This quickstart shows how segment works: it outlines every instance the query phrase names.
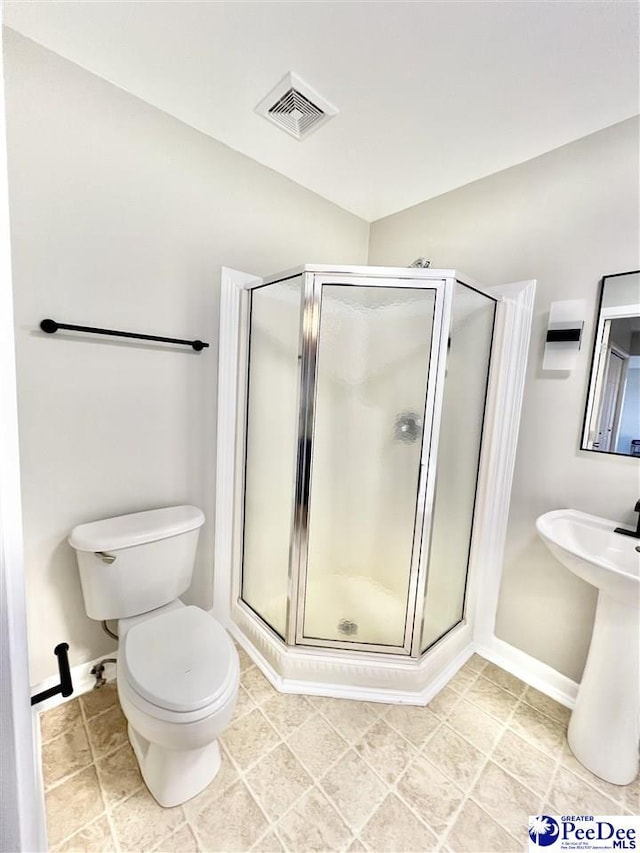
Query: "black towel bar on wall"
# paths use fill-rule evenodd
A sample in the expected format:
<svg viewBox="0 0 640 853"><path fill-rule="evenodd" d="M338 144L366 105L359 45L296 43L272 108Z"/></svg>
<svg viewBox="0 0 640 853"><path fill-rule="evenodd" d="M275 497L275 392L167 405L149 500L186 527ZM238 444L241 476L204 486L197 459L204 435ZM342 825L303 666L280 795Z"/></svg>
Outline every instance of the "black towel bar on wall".
<svg viewBox="0 0 640 853"><path fill-rule="evenodd" d="M59 330L65 330L78 331L87 333L136 339L177 344L190 346L197 352L209 347L209 344L200 340L189 340L179 339L162 336L151 335L114 330L100 328L80 325L61 323L49 318L41 321L39 329L51 335Z"/></svg>

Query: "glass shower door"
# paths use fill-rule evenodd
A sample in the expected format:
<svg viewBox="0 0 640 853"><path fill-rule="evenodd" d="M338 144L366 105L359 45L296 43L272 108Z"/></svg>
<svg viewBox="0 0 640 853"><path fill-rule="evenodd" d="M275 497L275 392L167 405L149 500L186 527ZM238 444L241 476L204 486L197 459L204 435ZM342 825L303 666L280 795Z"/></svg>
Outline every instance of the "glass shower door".
<svg viewBox="0 0 640 853"><path fill-rule="evenodd" d="M420 650L425 651L463 619L484 418L496 308L496 299L460 282L456 282L453 296L449 341L436 466L437 474L433 510Z"/></svg>
<svg viewBox="0 0 640 853"><path fill-rule="evenodd" d="M245 464L241 599L284 639L286 635L289 591L289 560L296 463L296 437L298 405L300 329L303 277L299 276L258 287L250 292Z"/></svg>
<svg viewBox="0 0 640 853"><path fill-rule="evenodd" d="M400 285L379 279L374 282L316 284L314 299L320 300L319 327L315 329L315 397L310 398L307 422L312 424L306 548L301 550L297 643L344 646L410 653L421 535L417 519L424 443L429 445L430 421L425 425L428 395L434 386L439 347L440 314L444 297L444 282L409 282Z"/></svg>

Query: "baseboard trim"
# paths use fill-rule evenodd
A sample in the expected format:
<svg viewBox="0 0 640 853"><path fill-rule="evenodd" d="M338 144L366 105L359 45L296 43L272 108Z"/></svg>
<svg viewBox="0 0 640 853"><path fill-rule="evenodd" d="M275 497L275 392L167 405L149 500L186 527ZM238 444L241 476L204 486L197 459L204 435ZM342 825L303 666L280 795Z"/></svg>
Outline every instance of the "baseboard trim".
<svg viewBox="0 0 640 853"><path fill-rule="evenodd" d="M489 641L473 643L473 649L477 654L507 671L567 707L574 709L579 685L561 673L512 645L494 636ZM63 697L59 694L33 708L34 712L40 713L63 704L94 688L95 679L90 670L105 657L101 656L90 661L77 665L71 669L74 692L70 697ZM336 685L297 683L294 679L282 679L269 663L252 646L250 656L276 688L283 692L304 692L328 695L336 689ZM469 650L464 650L429 687L419 701L428 701L442 688L469 656ZM55 675L31 686L32 695L47 689L59 682ZM389 701L395 691L380 691L372 690L368 701ZM116 679L116 665L107 665L105 676L108 682ZM249 645L244 637L232 629L231 633L240 645ZM340 691L344 698L352 698L349 687L342 686ZM396 698L401 704L407 701L400 690ZM108 656L117 657L117 650Z"/></svg>
<svg viewBox="0 0 640 853"><path fill-rule="evenodd" d="M229 632L271 684L281 693L321 696L387 704L425 706L440 692L472 655L475 650L470 642L454 656L423 689L410 691L392 687L355 686L334 681L317 680L309 681L281 675L272 664L237 626L233 622L228 628ZM313 666L313 657L308 662Z"/></svg>
<svg viewBox="0 0 640 853"><path fill-rule="evenodd" d="M59 694L34 706L33 711L37 713L41 713L63 704L74 699L78 696L93 689L95 684L95 678L91 673L91 669L98 663L108 657L117 658L118 652L114 651L84 663L79 664L71 668L71 674L74 691L72 695L64 697ZM47 690L59 683L59 678L56 674L36 684L31 686L31 695ZM107 664L104 675L107 681L115 680L116 674L116 664Z"/></svg>
<svg viewBox="0 0 640 853"><path fill-rule="evenodd" d="M568 708L573 709L575 705L579 684L548 665L531 656L514 646L494 636L487 641L475 643L475 650L477 654L516 676L526 683Z"/></svg>
<svg viewBox="0 0 640 853"><path fill-rule="evenodd" d="M369 702L424 707L441 691L470 657L474 651L468 647L457 655L453 661L423 689L419 691L408 691L390 688L361 687L355 688L345 685L330 683L299 681L294 679L280 678L279 688L281 692L288 693L323 696Z"/></svg>

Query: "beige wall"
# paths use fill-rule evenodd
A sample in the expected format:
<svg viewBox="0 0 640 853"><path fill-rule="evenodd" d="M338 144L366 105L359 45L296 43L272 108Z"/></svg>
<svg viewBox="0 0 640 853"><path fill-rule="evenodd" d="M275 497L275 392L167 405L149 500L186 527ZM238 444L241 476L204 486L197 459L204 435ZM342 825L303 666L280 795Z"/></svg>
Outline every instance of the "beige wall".
<svg viewBox="0 0 640 853"><path fill-rule="evenodd" d="M575 679L580 678L589 643L596 598L594 589L576 578L552 558L535 534L535 516L553 508L570 507L629 523L634 520L632 510L640 492L638 460L578 451L586 395L599 280L603 275L639 268L639 209L638 120L632 119L522 164L379 221L371 225L369 263L403 266L420 256L430 257L434 267L459 268L487 285L537 278L538 286L508 532L506 554L496 630L499 637ZM570 374L541 372L545 330L550 301L585 298L588 307L583 345L577 369Z"/></svg>
<svg viewBox="0 0 640 853"><path fill-rule="evenodd" d="M55 672L54 645L69 641L72 665L93 658L114 647L98 625L85 616L74 555L65 541L71 527L86 520L173 503L190 502L203 508L208 521L202 532L191 600L209 607L212 585L217 339L220 267L225 265L264 275L302 263L365 263L369 225L354 216L11 31L6 31L7 118L23 498L32 677L34 683ZM44 335L36 331L42 318L183 337L201 337L212 346L199 356L188 350Z"/></svg>

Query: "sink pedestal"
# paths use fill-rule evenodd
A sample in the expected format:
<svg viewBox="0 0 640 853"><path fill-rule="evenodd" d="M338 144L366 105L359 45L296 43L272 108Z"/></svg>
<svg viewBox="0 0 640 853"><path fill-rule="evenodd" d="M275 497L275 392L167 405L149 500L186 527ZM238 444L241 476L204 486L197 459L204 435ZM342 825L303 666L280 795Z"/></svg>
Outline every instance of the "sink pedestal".
<svg viewBox="0 0 640 853"><path fill-rule="evenodd" d="M613 784L626 785L635 780L639 767L638 751L640 736L640 629L637 601L621 601L600 589L591 644L575 707L568 727L568 743L576 758L595 775Z"/></svg>

